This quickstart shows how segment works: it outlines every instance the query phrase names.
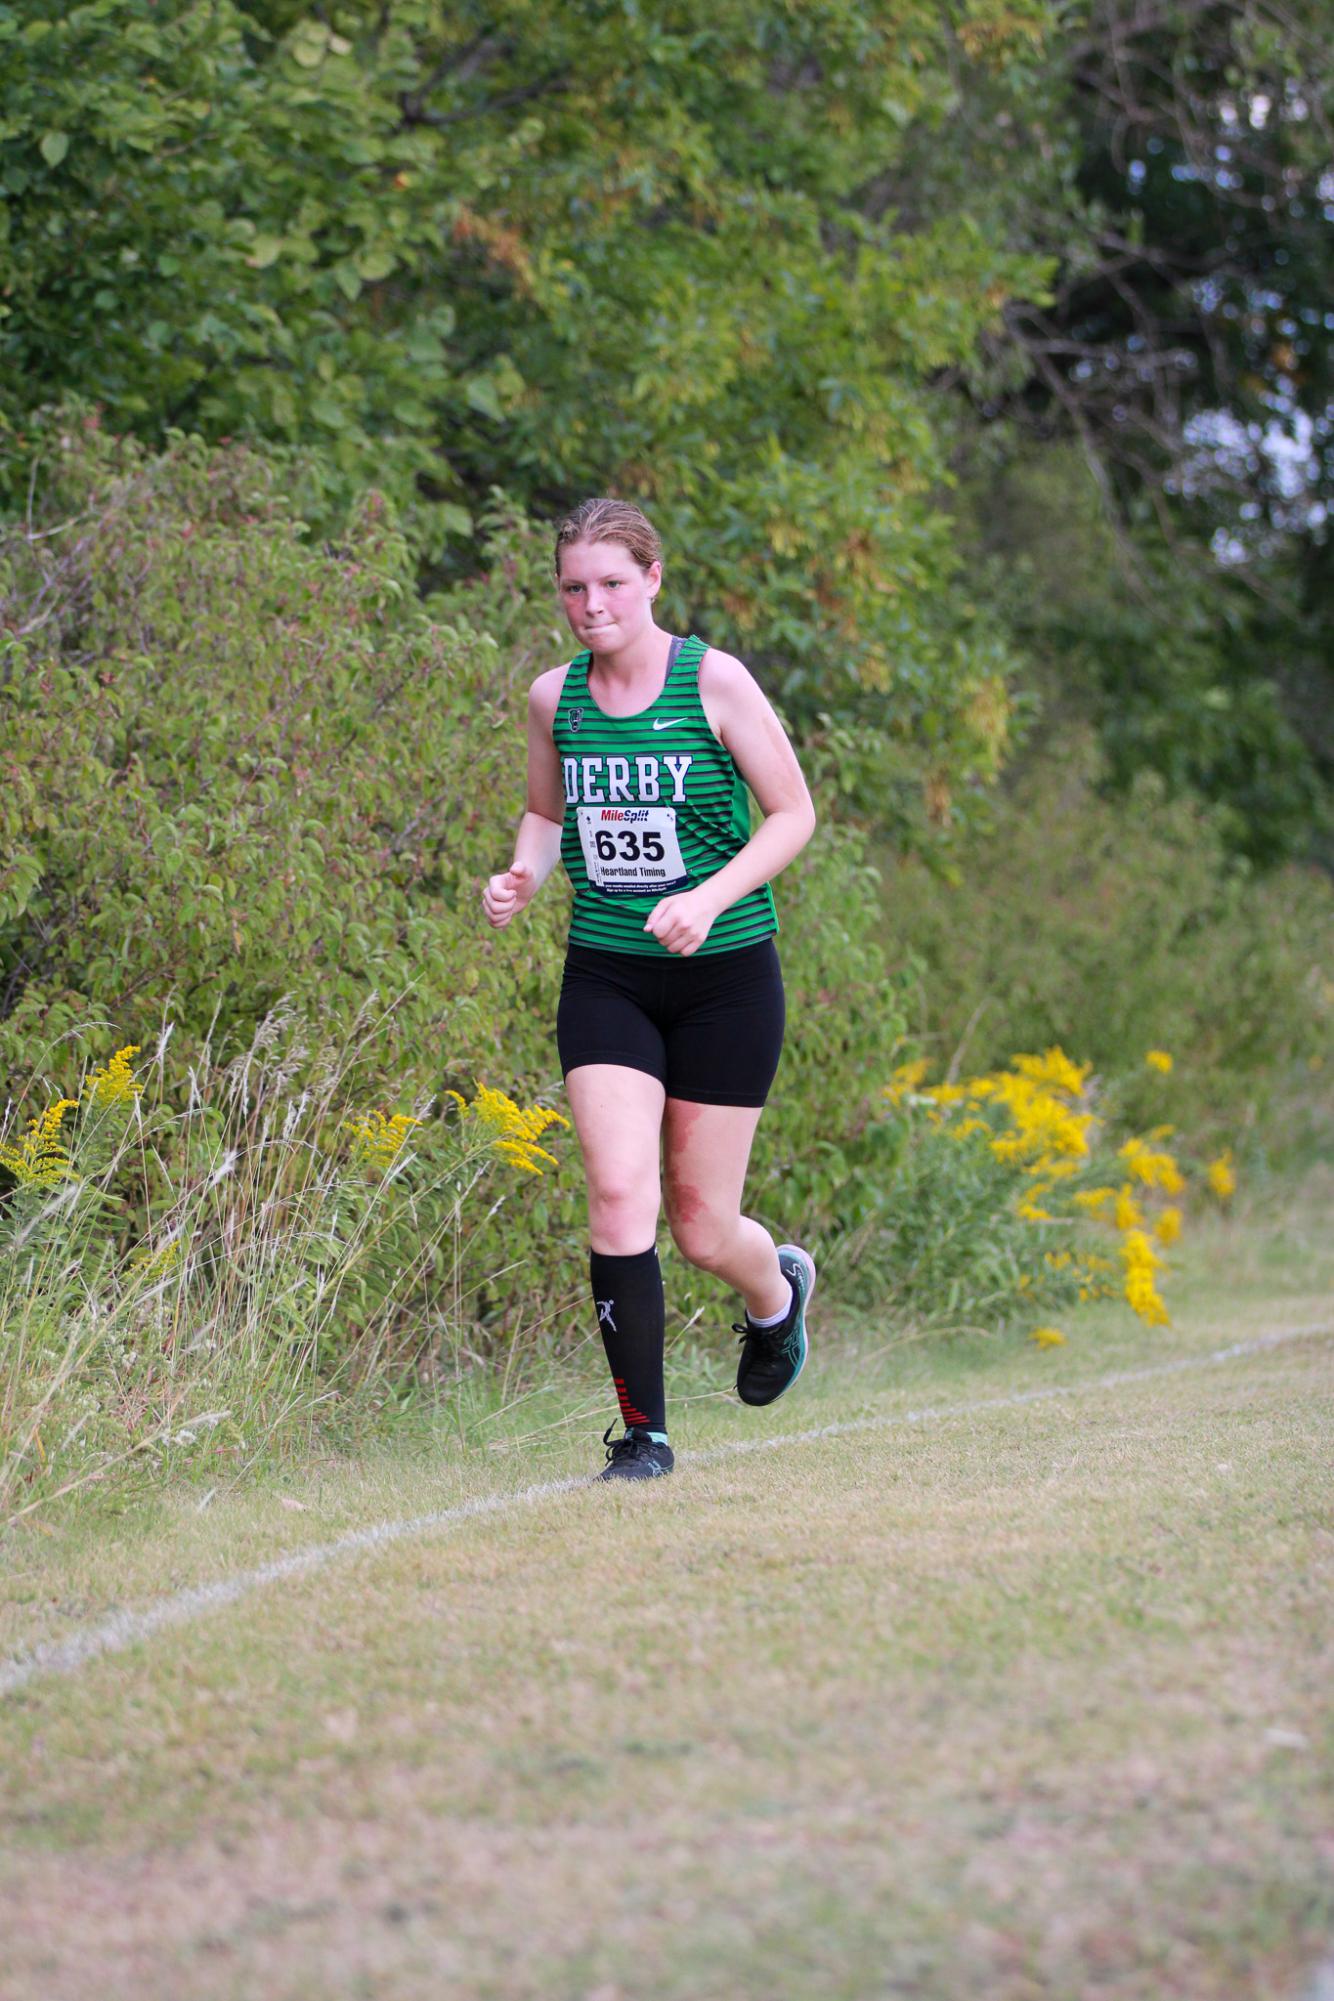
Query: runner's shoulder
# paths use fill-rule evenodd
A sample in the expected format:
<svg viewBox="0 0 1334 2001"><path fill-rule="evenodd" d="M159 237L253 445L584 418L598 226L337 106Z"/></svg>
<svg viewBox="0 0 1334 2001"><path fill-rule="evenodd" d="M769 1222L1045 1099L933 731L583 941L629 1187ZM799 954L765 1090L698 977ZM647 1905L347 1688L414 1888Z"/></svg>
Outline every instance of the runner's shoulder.
<svg viewBox="0 0 1334 2001"><path fill-rule="evenodd" d="M709 646L701 658L698 673L698 684L701 701L716 734L720 734L727 721L764 705L765 696L753 674L740 659L724 650Z"/></svg>
<svg viewBox="0 0 1334 2001"><path fill-rule="evenodd" d="M538 675L530 685L529 694L530 712L549 726L553 721L570 663L549 669Z"/></svg>
<svg viewBox="0 0 1334 2001"><path fill-rule="evenodd" d="M701 657L698 673L700 687L724 696L758 689L759 685L750 669L737 657L722 649L709 645Z"/></svg>

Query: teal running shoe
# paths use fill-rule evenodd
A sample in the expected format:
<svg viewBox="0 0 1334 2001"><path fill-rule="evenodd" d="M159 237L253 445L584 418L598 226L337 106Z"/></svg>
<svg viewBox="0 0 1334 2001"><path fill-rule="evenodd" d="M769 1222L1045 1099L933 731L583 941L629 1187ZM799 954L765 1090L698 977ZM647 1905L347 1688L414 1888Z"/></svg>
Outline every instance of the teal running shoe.
<svg viewBox="0 0 1334 2001"><path fill-rule="evenodd" d="M747 1405L760 1406L774 1402L793 1385L805 1364L809 1348L806 1326L806 1310L816 1282L816 1267L810 1255L798 1245L778 1246L779 1267L792 1286L792 1305L786 1318L770 1328L754 1328L748 1317L741 1323L734 1323L733 1331L743 1338L736 1383L737 1396Z"/></svg>

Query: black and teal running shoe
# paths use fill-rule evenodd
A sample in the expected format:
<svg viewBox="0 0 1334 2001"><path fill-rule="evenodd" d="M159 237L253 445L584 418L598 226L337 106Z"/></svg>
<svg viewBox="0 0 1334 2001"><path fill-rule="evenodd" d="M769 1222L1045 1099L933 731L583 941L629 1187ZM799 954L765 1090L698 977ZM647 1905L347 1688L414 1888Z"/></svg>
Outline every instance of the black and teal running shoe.
<svg viewBox="0 0 1334 2001"><path fill-rule="evenodd" d="M655 1440L647 1429L634 1426L627 1428L623 1436L614 1440L611 1436L614 1425L602 1436L608 1462L599 1477L603 1481L660 1477L673 1472L675 1454L665 1441Z"/></svg>
<svg viewBox="0 0 1334 2001"><path fill-rule="evenodd" d="M807 1359L806 1309L815 1286L816 1268L808 1252L795 1245L778 1246L779 1267L792 1286L793 1301L787 1317L771 1328L754 1328L748 1318L733 1328L743 1338L736 1383L738 1397L749 1406L769 1405L788 1390L797 1379Z"/></svg>

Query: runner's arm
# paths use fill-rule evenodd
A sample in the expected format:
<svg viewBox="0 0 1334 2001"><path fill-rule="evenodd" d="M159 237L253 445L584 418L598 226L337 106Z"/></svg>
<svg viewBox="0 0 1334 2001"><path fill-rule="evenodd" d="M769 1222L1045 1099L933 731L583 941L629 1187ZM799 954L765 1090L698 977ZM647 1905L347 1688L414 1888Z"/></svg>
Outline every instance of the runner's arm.
<svg viewBox="0 0 1334 2001"><path fill-rule="evenodd" d="M527 862L534 871L534 894L543 884L558 863L564 815L564 793L559 758L553 741L552 724L566 670L561 668L539 675L529 690L527 726L528 761L526 810L517 830L513 862Z"/></svg>
<svg viewBox="0 0 1334 2001"><path fill-rule="evenodd" d="M761 825L735 857L699 887L716 901L719 913L779 874L809 841L816 825L815 810L795 753L783 727L758 683L739 659L711 648L700 665L700 692L710 719L765 815Z"/></svg>

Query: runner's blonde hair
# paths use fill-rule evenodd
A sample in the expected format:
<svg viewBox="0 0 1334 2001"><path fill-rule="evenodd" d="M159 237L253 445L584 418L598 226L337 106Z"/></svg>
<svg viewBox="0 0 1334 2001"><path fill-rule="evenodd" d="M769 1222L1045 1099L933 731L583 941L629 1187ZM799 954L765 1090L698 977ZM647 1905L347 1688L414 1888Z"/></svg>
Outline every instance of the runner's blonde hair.
<svg viewBox="0 0 1334 2001"><path fill-rule="evenodd" d="M557 531L554 556L557 581L561 575L561 552L564 547L585 540L592 542L607 540L622 543L640 567L646 569L662 558L662 546L658 534L641 510L632 504L608 497L596 497L583 501L561 522Z"/></svg>

